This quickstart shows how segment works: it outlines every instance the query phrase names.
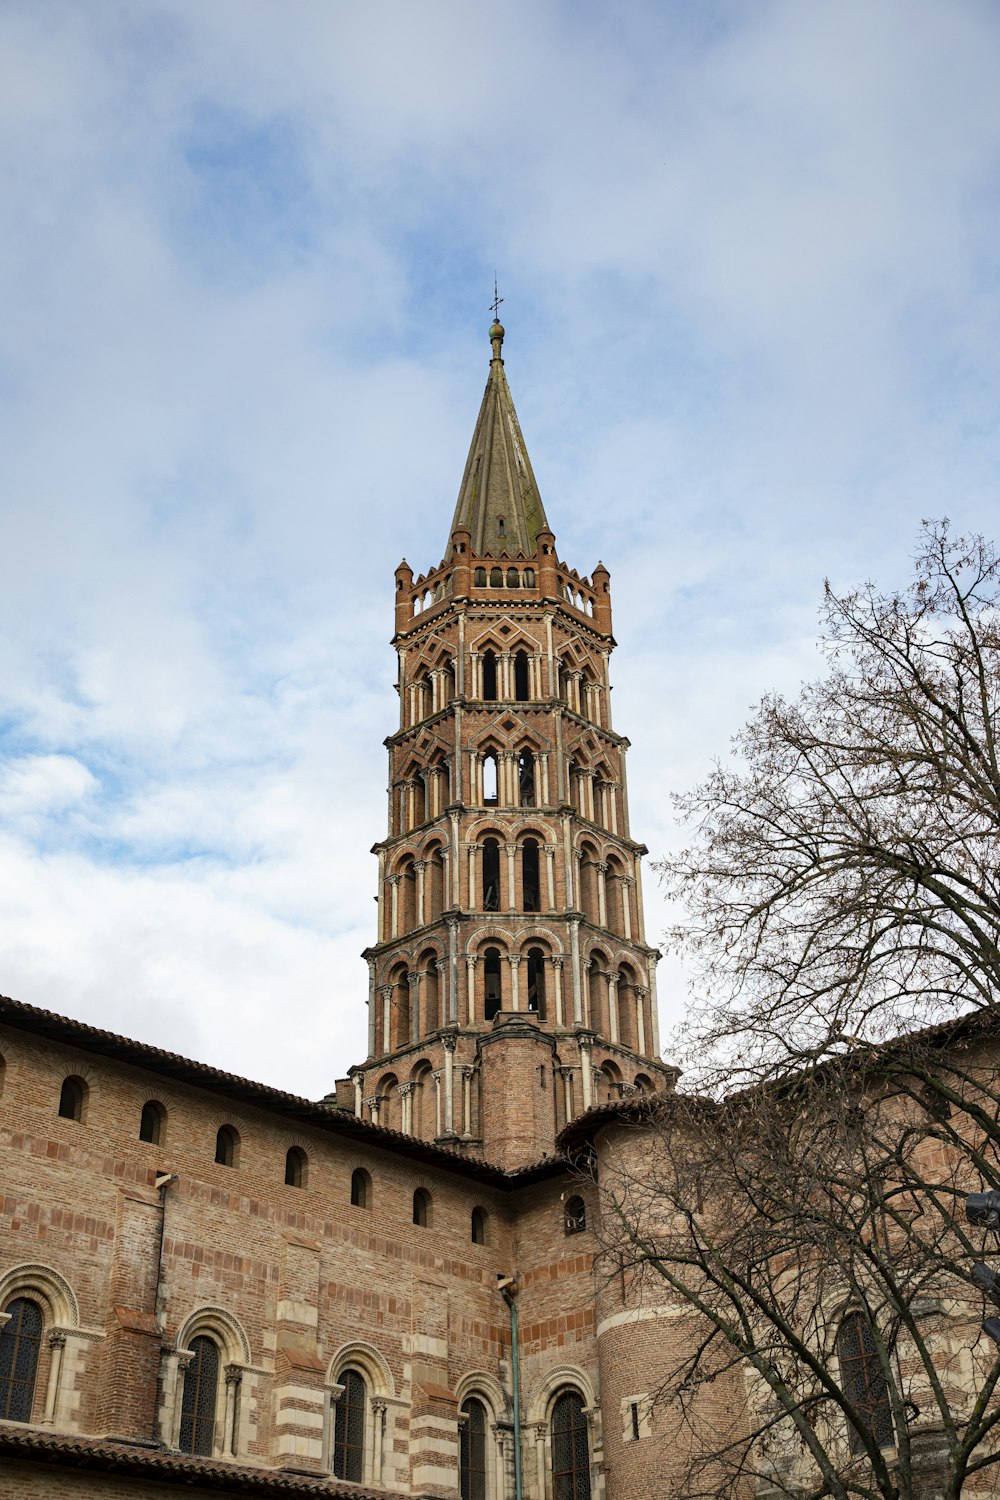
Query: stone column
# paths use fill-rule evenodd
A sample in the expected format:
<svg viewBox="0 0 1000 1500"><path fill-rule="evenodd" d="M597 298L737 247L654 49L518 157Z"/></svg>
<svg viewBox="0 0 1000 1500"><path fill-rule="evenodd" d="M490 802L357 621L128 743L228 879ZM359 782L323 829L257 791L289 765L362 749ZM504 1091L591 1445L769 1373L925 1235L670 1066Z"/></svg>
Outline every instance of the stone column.
<svg viewBox="0 0 1000 1500"><path fill-rule="evenodd" d="M627 940L632 941L632 892L635 882L630 876L619 877L621 884L621 895L624 935Z"/></svg>
<svg viewBox="0 0 1000 1500"><path fill-rule="evenodd" d="M581 1034L579 1038L579 1044L583 1111L590 1108L593 1102L592 1036Z"/></svg>
<svg viewBox="0 0 1000 1500"><path fill-rule="evenodd" d="M509 701L514 698L513 672L513 657L511 652L501 652L498 656L498 699Z"/></svg>
<svg viewBox="0 0 1000 1500"><path fill-rule="evenodd" d="M58 1409L61 1374L67 1335L61 1330L54 1330L48 1334L48 1342L51 1349L49 1375L46 1393L43 1421L46 1425L54 1423Z"/></svg>
<svg viewBox="0 0 1000 1500"><path fill-rule="evenodd" d="M507 911L512 912L516 910L516 863L517 845L513 842L508 842L505 846L505 850L507 862Z"/></svg>
<svg viewBox="0 0 1000 1500"><path fill-rule="evenodd" d="M552 912L556 911L555 892L555 857L557 846L553 844L544 844L543 849L545 857L546 871L547 911Z"/></svg>
<svg viewBox="0 0 1000 1500"><path fill-rule="evenodd" d="M536 1485L536 1493L540 1498L546 1495L546 1449L547 1427L545 1423L539 1423L534 1426L535 1450Z"/></svg>
<svg viewBox="0 0 1000 1500"><path fill-rule="evenodd" d="M387 1410L387 1402L383 1397L372 1396L371 1403L373 1426L373 1474L372 1481L376 1486L381 1485L383 1472Z"/></svg>
<svg viewBox="0 0 1000 1500"><path fill-rule="evenodd" d="M240 1394L243 1370L240 1366L230 1364L225 1367L225 1423L224 1456L235 1457L238 1450L238 1430Z"/></svg>
<svg viewBox="0 0 1000 1500"><path fill-rule="evenodd" d="M463 1113L464 1135L467 1139L472 1136L472 1083L475 1070L472 1065L464 1065L462 1069L463 1095Z"/></svg>
<svg viewBox="0 0 1000 1500"><path fill-rule="evenodd" d="M467 992L467 1024L474 1024L476 1020L476 972L477 958L472 955L466 955Z"/></svg>
<svg viewBox="0 0 1000 1500"><path fill-rule="evenodd" d="M375 977L376 973L374 956L367 959L369 971L368 1004L368 1056L372 1058L375 1054L377 1022L377 1006Z"/></svg>
<svg viewBox="0 0 1000 1500"><path fill-rule="evenodd" d="M520 1011L519 976L519 968L521 961L521 956L517 954L510 954L509 960L511 975L511 1010Z"/></svg>
<svg viewBox="0 0 1000 1500"><path fill-rule="evenodd" d="M608 867L607 862L599 860L596 864L596 879L598 902L598 919L600 927L607 928L606 878Z"/></svg>
<svg viewBox="0 0 1000 1500"><path fill-rule="evenodd" d="M420 1018L420 993L422 976L419 971L410 971L407 975L407 980L409 987L409 1007L410 1013L409 1038L410 1042L416 1042L419 1036Z"/></svg>
<svg viewBox="0 0 1000 1500"><path fill-rule="evenodd" d="M399 888L401 877L398 873L387 877L387 883L390 889L390 939L395 939L400 936L399 927Z"/></svg>
<svg viewBox="0 0 1000 1500"><path fill-rule="evenodd" d="M660 1053L658 1014L658 1005L656 983L656 963L660 955L657 953L649 957L648 966L650 1005L651 1054L659 1059Z"/></svg>
<svg viewBox="0 0 1000 1500"><path fill-rule="evenodd" d="M176 1350L167 1357L164 1379L164 1395L172 1388L173 1396L173 1404L171 1416L171 1429L168 1446L175 1449L179 1448L180 1431L182 1416L184 1375L194 1356L194 1350Z"/></svg>
<svg viewBox="0 0 1000 1500"><path fill-rule="evenodd" d="M414 1084L410 1083L398 1084L398 1092L401 1102L401 1129L404 1134L412 1134L412 1097Z"/></svg>
<svg viewBox="0 0 1000 1500"><path fill-rule="evenodd" d="M563 977L563 967L564 961L562 956L554 956L551 961L553 980L555 1015L556 1025L561 1028L564 1024Z"/></svg>
<svg viewBox="0 0 1000 1500"><path fill-rule="evenodd" d="M457 1024L458 1012L458 916L452 915L447 918L448 937L449 943L447 964L448 986L447 1016L449 1024ZM442 980L439 978L439 992L443 997ZM438 961L440 974L441 961Z"/></svg>
<svg viewBox="0 0 1000 1500"><path fill-rule="evenodd" d="M498 780L498 806L509 809L517 806L516 785L516 765L513 751L503 751L499 753Z"/></svg>
<svg viewBox="0 0 1000 1500"><path fill-rule="evenodd" d="M619 1040L618 1009L618 989L619 977L616 973L610 972L606 975L608 996L607 1000L609 1033L612 1044L618 1044Z"/></svg>
<svg viewBox="0 0 1000 1500"><path fill-rule="evenodd" d="M442 1133L442 1108L441 1071L436 1069L432 1075L435 1086L435 1135L439 1137Z"/></svg>
<svg viewBox="0 0 1000 1500"><path fill-rule="evenodd" d="M427 862L423 860L417 860L414 864L416 879L416 924L419 928L425 924L425 873Z"/></svg>
<svg viewBox="0 0 1000 1500"><path fill-rule="evenodd" d="M574 918L569 921L571 944L571 959L573 998L573 1019L575 1025L581 1025L583 1020L581 974L579 940L579 920Z"/></svg>
<svg viewBox="0 0 1000 1500"><path fill-rule="evenodd" d="M445 1081L444 1133L448 1136L454 1134L453 1124L454 1118L454 1056L457 1038L453 1035L446 1035L442 1040L444 1049Z"/></svg>
<svg viewBox="0 0 1000 1500"><path fill-rule="evenodd" d="M386 984L379 987L379 993L382 999L383 1054L387 1054L391 1049L391 1018L393 986Z"/></svg>
<svg viewBox="0 0 1000 1500"><path fill-rule="evenodd" d="M648 1055L646 1047L645 1001L649 991L645 988L637 986L635 990L636 1000L636 1021L637 1051L644 1056Z"/></svg>
<svg viewBox="0 0 1000 1500"><path fill-rule="evenodd" d="M356 1118L361 1118L363 1114L363 1077L360 1073L356 1073L353 1079L355 1100L354 1107L354 1113Z"/></svg>

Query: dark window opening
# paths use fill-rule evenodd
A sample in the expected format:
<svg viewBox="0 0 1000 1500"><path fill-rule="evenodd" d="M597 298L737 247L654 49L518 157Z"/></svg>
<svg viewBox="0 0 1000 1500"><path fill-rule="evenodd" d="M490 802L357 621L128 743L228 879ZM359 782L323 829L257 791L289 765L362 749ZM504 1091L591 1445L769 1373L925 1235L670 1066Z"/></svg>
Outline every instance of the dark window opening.
<svg viewBox="0 0 1000 1500"><path fill-rule="evenodd" d="M236 1132L232 1127L225 1125L218 1130L215 1151L215 1163L229 1167L235 1167L238 1147L238 1137Z"/></svg>
<svg viewBox="0 0 1000 1500"><path fill-rule="evenodd" d="M500 967L501 959L499 949L489 947L484 954L484 1016L487 1021L492 1021L501 1009L501 972Z"/></svg>
<svg viewBox="0 0 1000 1500"><path fill-rule="evenodd" d="M305 1186L307 1165L306 1153L300 1148L291 1146L286 1154L285 1173L285 1185L301 1188Z"/></svg>
<svg viewBox="0 0 1000 1500"><path fill-rule="evenodd" d="M430 1226L431 1212L431 1200L430 1195L424 1188L418 1188L413 1195L413 1201L412 1218L415 1225L426 1228Z"/></svg>
<svg viewBox="0 0 1000 1500"><path fill-rule="evenodd" d="M639 1440L640 1436L639 1413L639 1407L637 1402L634 1401L630 1403L631 1411L631 1418L632 1434L633 1440Z"/></svg>
<svg viewBox="0 0 1000 1500"><path fill-rule="evenodd" d="M214 1341L206 1337L195 1337L190 1346L193 1356L184 1373L179 1444L181 1451L193 1455L211 1457L214 1447L219 1362L219 1350Z"/></svg>
<svg viewBox="0 0 1000 1500"><path fill-rule="evenodd" d="M500 907L500 854L498 841L493 838L487 838L482 845L482 871L483 911L498 911Z"/></svg>
<svg viewBox="0 0 1000 1500"><path fill-rule="evenodd" d="M536 582L534 569L530 568L526 568L523 573L523 586L526 588L534 588Z"/></svg>
<svg viewBox="0 0 1000 1500"><path fill-rule="evenodd" d="M505 536L505 517L498 517L498 534L501 538Z"/></svg>
<svg viewBox="0 0 1000 1500"><path fill-rule="evenodd" d="M359 1168L353 1171L351 1181L351 1205L368 1210L371 1206L371 1178L369 1173L363 1169Z"/></svg>
<svg viewBox="0 0 1000 1500"><path fill-rule="evenodd" d="M487 583L487 576L485 568L481 567L476 567L474 575L474 587L485 587Z"/></svg>
<svg viewBox="0 0 1000 1500"><path fill-rule="evenodd" d="M4 1310L10 1317L0 1332L0 1419L27 1422L31 1420L34 1391L43 1325L42 1313L38 1304L26 1298L16 1298Z"/></svg>
<svg viewBox="0 0 1000 1500"><path fill-rule="evenodd" d="M487 1414L483 1403L476 1398L469 1398L463 1404L461 1410L459 1466L461 1500L487 1500Z"/></svg>
<svg viewBox="0 0 1000 1500"><path fill-rule="evenodd" d="M583 1401L578 1393L570 1391L561 1395L554 1404L551 1425L553 1500L590 1500L591 1493L588 1433Z"/></svg>
<svg viewBox="0 0 1000 1500"><path fill-rule="evenodd" d="M517 568L511 567L507 569L506 583L508 588L515 589L520 587L520 574Z"/></svg>
<svg viewBox="0 0 1000 1500"><path fill-rule="evenodd" d="M531 751L526 750L518 756L519 800L519 805L523 807L535 807L535 767L534 756Z"/></svg>
<svg viewBox="0 0 1000 1500"><path fill-rule="evenodd" d="M495 701L497 697L497 661L495 651L488 650L483 654L482 665L483 697L484 701Z"/></svg>
<svg viewBox="0 0 1000 1500"><path fill-rule="evenodd" d="M64 1079L61 1089L58 1113L60 1117L73 1120L78 1122L82 1120L86 1088L83 1080L75 1076Z"/></svg>
<svg viewBox="0 0 1000 1500"><path fill-rule="evenodd" d="M516 701L529 701L529 659L526 651L520 650L515 654L514 663L514 675L515 697Z"/></svg>
<svg viewBox="0 0 1000 1500"><path fill-rule="evenodd" d="M536 840L529 838L522 845L522 882L523 908L525 912L537 912L541 910L540 897L540 871L539 846Z"/></svg>
<svg viewBox="0 0 1000 1500"><path fill-rule="evenodd" d="M586 1211L584 1200L579 1196L573 1196L566 1202L564 1212L564 1231L566 1235L582 1232L586 1227Z"/></svg>
<svg viewBox="0 0 1000 1500"><path fill-rule="evenodd" d="M503 588L503 573L501 569L495 566L490 570L490 588Z"/></svg>
<svg viewBox="0 0 1000 1500"><path fill-rule="evenodd" d="M528 1010L537 1013L541 1019L545 1020L545 954L540 948L533 948L528 952L527 979L528 994L527 1001Z"/></svg>
<svg viewBox="0 0 1000 1500"><path fill-rule="evenodd" d="M364 1477L365 1422L366 1410L366 1388L362 1376L354 1369L347 1369L339 1376L343 1391L335 1405L333 1472L335 1477L361 1483Z"/></svg>
<svg viewBox="0 0 1000 1500"><path fill-rule="evenodd" d="M141 1141L159 1145L163 1143L163 1127L165 1120L165 1109L158 1101L148 1100L142 1107L140 1119L139 1137Z"/></svg>
<svg viewBox="0 0 1000 1500"><path fill-rule="evenodd" d="M483 1209L477 1207L472 1210L471 1219L471 1240L473 1244L486 1245L486 1215Z"/></svg>
<svg viewBox="0 0 1000 1500"><path fill-rule="evenodd" d="M881 1448L895 1446L895 1437L889 1393L874 1333L866 1318L861 1313L851 1313L844 1320L837 1335L837 1350L844 1393L858 1414L865 1430ZM859 1453L865 1449L865 1438L861 1430L851 1421L849 1434L852 1453Z"/></svg>

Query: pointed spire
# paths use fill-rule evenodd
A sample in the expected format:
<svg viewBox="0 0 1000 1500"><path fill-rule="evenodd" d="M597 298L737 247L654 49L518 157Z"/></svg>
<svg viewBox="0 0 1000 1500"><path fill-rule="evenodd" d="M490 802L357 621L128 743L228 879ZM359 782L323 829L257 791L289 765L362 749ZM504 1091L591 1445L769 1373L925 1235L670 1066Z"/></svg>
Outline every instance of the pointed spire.
<svg viewBox="0 0 1000 1500"><path fill-rule="evenodd" d="M473 555L534 554L538 531L549 528L524 442L505 373L501 351L505 330L496 317L489 331L492 353L488 381L474 432L451 529L467 528L472 536Z"/></svg>

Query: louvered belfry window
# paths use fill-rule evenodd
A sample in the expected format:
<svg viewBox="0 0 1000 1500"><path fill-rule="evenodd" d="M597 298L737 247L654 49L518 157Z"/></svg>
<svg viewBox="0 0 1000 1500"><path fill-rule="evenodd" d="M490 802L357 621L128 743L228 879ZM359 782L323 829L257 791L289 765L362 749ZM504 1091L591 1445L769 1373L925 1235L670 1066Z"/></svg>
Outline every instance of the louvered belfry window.
<svg viewBox="0 0 1000 1500"><path fill-rule="evenodd" d="M214 1445L219 1367L219 1349L214 1341L206 1337L196 1337L190 1346L194 1356L185 1370L184 1378L179 1445L182 1451L193 1455L212 1456Z"/></svg>
<svg viewBox="0 0 1000 1500"><path fill-rule="evenodd" d="M588 1434L583 1401L576 1392L567 1391L556 1400L552 1413L551 1430L553 1500L591 1500Z"/></svg>
<svg viewBox="0 0 1000 1500"><path fill-rule="evenodd" d="M481 1401L474 1397L466 1400L461 1409L465 1419L461 1427L460 1440L460 1486L461 1500L487 1500L487 1445L486 1440L487 1424L486 1409Z"/></svg>
<svg viewBox="0 0 1000 1500"><path fill-rule="evenodd" d="M895 1437L889 1393L874 1334L866 1318L860 1313L851 1313L842 1322L837 1338L837 1350L844 1393L861 1417L865 1428L871 1433L880 1448L895 1446ZM852 1422L850 1429L850 1447L855 1454L865 1447L864 1438Z"/></svg>
<svg viewBox="0 0 1000 1500"><path fill-rule="evenodd" d="M37 1303L25 1298L17 1298L4 1309L11 1316L0 1332L0 1419L27 1422L31 1419L34 1390L43 1324L42 1312Z"/></svg>
<svg viewBox="0 0 1000 1500"><path fill-rule="evenodd" d="M348 1369L339 1377L344 1389L336 1405L333 1472L336 1477L361 1483L364 1477L365 1420L366 1390L363 1378L356 1370Z"/></svg>

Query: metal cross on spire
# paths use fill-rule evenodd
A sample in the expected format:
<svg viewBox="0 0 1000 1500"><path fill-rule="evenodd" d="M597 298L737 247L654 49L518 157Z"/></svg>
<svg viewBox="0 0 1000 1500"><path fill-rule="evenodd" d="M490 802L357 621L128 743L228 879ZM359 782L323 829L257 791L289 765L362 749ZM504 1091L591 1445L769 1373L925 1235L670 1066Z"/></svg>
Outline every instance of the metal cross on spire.
<svg viewBox="0 0 1000 1500"><path fill-rule="evenodd" d="M499 307L505 299L499 297L498 293L497 276L495 272L494 284L494 298L490 308L494 314L494 321L499 322L498 313Z"/></svg>

